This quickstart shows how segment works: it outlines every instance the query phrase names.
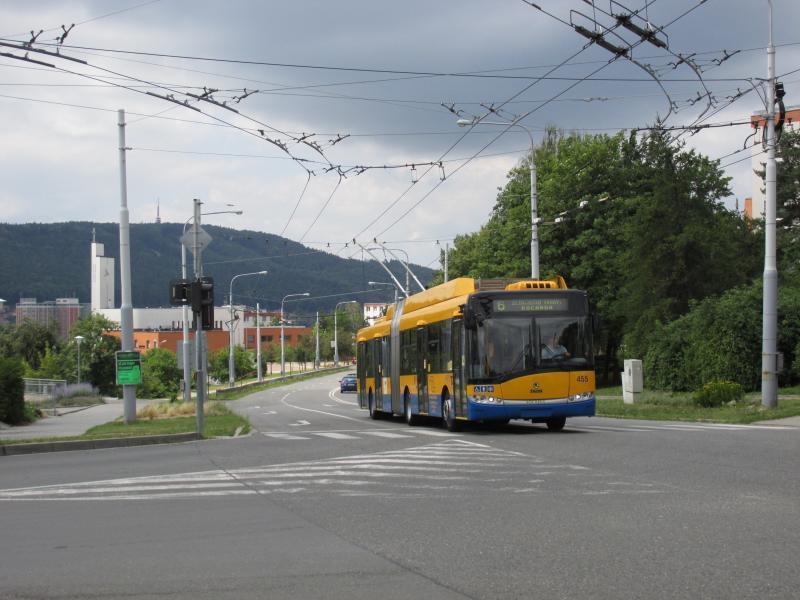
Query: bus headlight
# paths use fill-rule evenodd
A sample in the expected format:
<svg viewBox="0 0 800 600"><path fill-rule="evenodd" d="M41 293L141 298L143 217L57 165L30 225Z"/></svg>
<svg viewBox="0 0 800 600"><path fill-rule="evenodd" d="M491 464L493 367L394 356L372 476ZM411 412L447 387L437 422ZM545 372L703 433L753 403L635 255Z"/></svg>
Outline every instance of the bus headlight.
<svg viewBox="0 0 800 600"><path fill-rule="evenodd" d="M570 402L577 402L586 401L594 399L594 392L586 392L584 393L576 394L569 397Z"/></svg>
<svg viewBox="0 0 800 600"><path fill-rule="evenodd" d="M479 404L502 404L503 400L500 398L496 398L493 396L470 396L469 399L473 402Z"/></svg>

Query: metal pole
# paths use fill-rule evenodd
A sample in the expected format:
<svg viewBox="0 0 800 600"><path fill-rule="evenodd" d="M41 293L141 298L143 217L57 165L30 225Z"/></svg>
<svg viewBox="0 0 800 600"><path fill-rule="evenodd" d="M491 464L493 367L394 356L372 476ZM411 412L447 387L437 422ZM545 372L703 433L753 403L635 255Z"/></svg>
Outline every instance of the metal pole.
<svg viewBox="0 0 800 600"><path fill-rule="evenodd" d="M320 362L320 351L319 328L319 310L316 313L316 340L315 363L315 368L319 369L321 365Z"/></svg>
<svg viewBox="0 0 800 600"><path fill-rule="evenodd" d="M766 408L777 408L777 307L778 281L776 255L776 180L775 95L775 49L773 43L772 18L772 1L768 0L769 12L768 77L766 129L767 156L765 181L766 187L765 228L765 252L763 282L762 386L762 405Z"/></svg>
<svg viewBox="0 0 800 600"><path fill-rule="evenodd" d="M285 376L285 370L284 347L284 303L285 297L281 303L280 317L281 325L280 337L281 347L281 377Z"/></svg>
<svg viewBox="0 0 800 600"><path fill-rule="evenodd" d="M445 244L444 265L444 282L449 282L448 265L449 243L449 242Z"/></svg>
<svg viewBox="0 0 800 600"><path fill-rule="evenodd" d="M184 392L184 402L191 402L191 360L189 355L190 351L189 320L189 310L187 305L182 305L183 352L182 354L183 364ZM188 276L187 271L186 249L185 245L181 242L182 279L186 280Z"/></svg>
<svg viewBox="0 0 800 600"><path fill-rule="evenodd" d="M118 126L120 173L120 194L121 198L120 213L120 274L121 296L120 318L121 330L121 350L130 352L134 350L131 281L130 246L129 231L129 214L127 202L126 159L125 132L125 113L123 109L118 109ZM124 424L133 423L136 419L136 385L123 385Z"/></svg>
<svg viewBox="0 0 800 600"><path fill-rule="evenodd" d="M81 382L81 368L80 370L81 364L81 340L77 340L77 383L80 384Z"/></svg>
<svg viewBox="0 0 800 600"><path fill-rule="evenodd" d="M257 303L256 308L256 330L257 350L256 354L257 362L257 378L258 382L263 382L262 355L261 341L260 328L260 303Z"/></svg>
<svg viewBox="0 0 800 600"><path fill-rule="evenodd" d="M201 314L197 313L196 318L195 340L197 368L196 395L196 427L198 437L202 437L204 429L204 406L206 381L205 378L205 366L203 348L203 340L202 321ZM196 198L194 201L194 222L195 226L193 231L194 267L195 279L199 279L202 275L201 251L198 237L201 221L201 208L202 202Z"/></svg>
<svg viewBox="0 0 800 600"><path fill-rule="evenodd" d="M338 304L337 304L334 311L334 367L339 367L338 346L338 331L337 322Z"/></svg>
<svg viewBox="0 0 800 600"><path fill-rule="evenodd" d="M530 244L531 264L531 278L537 281L540 277L540 265L539 254L538 231L538 204L537 181L537 172L535 160L534 147L532 135L526 128L531 138L530 171L530 193L531 215L531 240Z"/></svg>
<svg viewBox="0 0 800 600"><path fill-rule="evenodd" d="M234 326L234 313L232 293L233 286L233 282L237 276L234 276L231 280L229 294L229 303L230 307L229 314L229 362L229 387L233 387L235 382L234 346L233 332Z"/></svg>

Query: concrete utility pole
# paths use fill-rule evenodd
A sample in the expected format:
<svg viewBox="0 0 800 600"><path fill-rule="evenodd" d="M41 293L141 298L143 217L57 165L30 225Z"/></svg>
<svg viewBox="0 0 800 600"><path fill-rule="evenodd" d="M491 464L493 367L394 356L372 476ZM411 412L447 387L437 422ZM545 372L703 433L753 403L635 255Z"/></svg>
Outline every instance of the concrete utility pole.
<svg viewBox="0 0 800 600"><path fill-rule="evenodd" d="M234 344L234 322L235 324L233 299L232 295L233 291L233 284L236 279L240 277L259 275L267 275L269 271L263 270L263 271L240 274L233 276L230 282L229 297L230 314L229 329L229 387L233 387L235 383L235 373Z"/></svg>
<svg viewBox="0 0 800 600"><path fill-rule="evenodd" d="M319 310L316 313L316 335L315 364L315 368L318 369L320 368L320 351L319 328Z"/></svg>
<svg viewBox="0 0 800 600"><path fill-rule="evenodd" d="M128 352L134 351L133 330L133 320L131 279L129 224L129 214L127 202L126 158L125 131L125 113L123 109L118 109L118 126L120 173L120 191L121 197L119 238L120 236L120 276L121 298L120 316L121 332L121 350ZM131 425L136 419L136 385L125 384L123 388L123 400L124 422Z"/></svg>
<svg viewBox="0 0 800 600"><path fill-rule="evenodd" d="M280 318L281 330L280 334L281 350L281 376L285 376L285 362L284 339L284 304L287 299L291 297L306 297L311 294L307 292L305 293L300 293L288 294L284 296L281 302Z"/></svg>
<svg viewBox="0 0 800 600"><path fill-rule="evenodd" d="M766 164L765 249L763 280L763 319L762 342L762 405L766 408L777 408L777 304L778 282L776 254L776 163L775 112L775 48L773 44L772 17L772 0L768 0L769 15L768 76L766 127L767 160Z"/></svg>

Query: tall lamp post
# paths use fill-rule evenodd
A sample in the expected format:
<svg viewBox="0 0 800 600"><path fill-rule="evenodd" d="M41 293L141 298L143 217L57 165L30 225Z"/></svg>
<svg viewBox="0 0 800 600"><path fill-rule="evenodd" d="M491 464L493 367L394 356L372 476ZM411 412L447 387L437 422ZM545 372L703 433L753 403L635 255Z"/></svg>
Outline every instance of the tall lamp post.
<svg viewBox="0 0 800 600"><path fill-rule="evenodd" d="M78 335L74 337L77 343L77 383L80 384L81 382L81 345L85 337Z"/></svg>
<svg viewBox="0 0 800 600"><path fill-rule="evenodd" d="M281 302L280 318L281 326L281 333L280 337L281 345L281 378L285 375L284 331L284 303L288 297L306 297L311 294L307 292L305 293L295 293L284 296Z"/></svg>
<svg viewBox="0 0 800 600"><path fill-rule="evenodd" d="M342 301L336 304L334 312L334 367L339 367L338 342L338 333L337 320L338 308L340 305L358 303L354 300L349 300L347 301Z"/></svg>
<svg viewBox="0 0 800 600"><path fill-rule="evenodd" d="M531 264L531 278L535 280L540 278L539 258L538 225L541 221L538 215L537 177L534 151L535 147L532 133L529 128L515 121L503 122L486 121L477 119L459 119L457 123L459 127L472 126L480 124L493 125L511 127L518 127L524 130L528 134L531 146L530 153L530 194L531 216L531 240L530 244Z"/></svg>
<svg viewBox="0 0 800 600"><path fill-rule="evenodd" d="M184 402L191 402L191 368L189 322L189 307L183 304L182 311L183 332L182 341L183 374L184 388ZM185 244L181 243L181 276L185 281L188 277L187 257L186 253L187 249ZM233 214L240 215L244 212L241 210L226 210L224 211L216 211L201 213L201 216L220 214ZM192 216L185 223L183 229L183 235L185 236L188 225L196 218Z"/></svg>
<svg viewBox="0 0 800 600"><path fill-rule="evenodd" d="M229 387L233 387L235 380L234 342L233 336L234 322L234 316L233 299L232 294L234 281L238 278L248 276L267 275L269 271L263 270L256 272L246 273L235 275L231 278L229 290L230 317L229 326Z"/></svg>

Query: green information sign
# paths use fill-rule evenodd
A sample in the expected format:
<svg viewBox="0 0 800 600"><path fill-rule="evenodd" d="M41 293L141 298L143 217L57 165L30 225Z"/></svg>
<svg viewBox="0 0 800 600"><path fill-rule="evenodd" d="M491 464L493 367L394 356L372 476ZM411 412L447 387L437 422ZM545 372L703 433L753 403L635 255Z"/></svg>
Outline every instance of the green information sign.
<svg viewBox="0 0 800 600"><path fill-rule="evenodd" d="M118 385L138 385L142 383L141 366L141 356L139 352L135 351L130 352L122 351L116 352L116 377Z"/></svg>

